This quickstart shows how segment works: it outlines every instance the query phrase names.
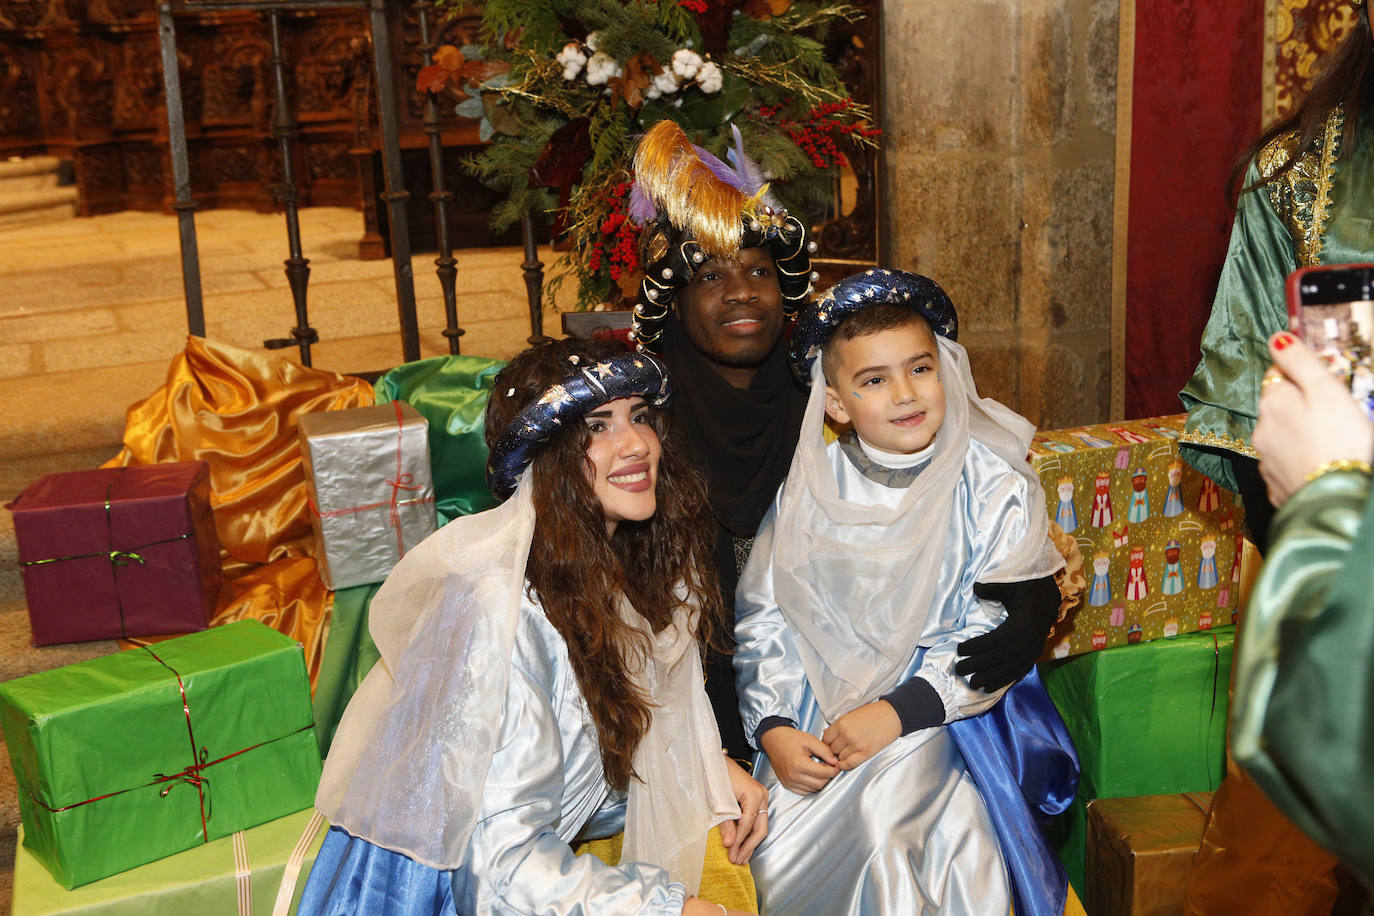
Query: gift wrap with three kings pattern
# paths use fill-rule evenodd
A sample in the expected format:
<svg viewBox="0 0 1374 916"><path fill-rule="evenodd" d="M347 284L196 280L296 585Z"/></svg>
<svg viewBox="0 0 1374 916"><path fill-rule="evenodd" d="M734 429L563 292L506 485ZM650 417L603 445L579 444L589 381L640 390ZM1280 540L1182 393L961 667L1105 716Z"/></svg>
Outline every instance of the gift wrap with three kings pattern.
<svg viewBox="0 0 1374 916"><path fill-rule="evenodd" d="M1239 592L1243 546L1243 512L1231 495L1181 460L1176 443L1185 419L1182 414L1039 433L1032 442L1030 459L1044 486L1048 511L1063 530L1075 538L1081 551L1088 587L1066 633L1056 633L1046 657L1062 658L1094 650L1173 636L1233 623Z"/></svg>

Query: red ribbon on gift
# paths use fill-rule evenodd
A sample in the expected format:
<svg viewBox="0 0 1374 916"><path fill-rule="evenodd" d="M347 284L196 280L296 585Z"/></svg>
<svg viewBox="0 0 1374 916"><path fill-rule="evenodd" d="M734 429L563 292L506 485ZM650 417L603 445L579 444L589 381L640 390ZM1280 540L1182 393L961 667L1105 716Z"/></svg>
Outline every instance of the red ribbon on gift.
<svg viewBox="0 0 1374 916"><path fill-rule="evenodd" d="M52 807L37 798L29 787L24 787L30 798L38 805L53 813L66 811L142 788L158 785L164 785L158 796L165 799L177 783L186 783L195 787L198 793L203 842L209 842L208 821L211 811L207 798L209 785L209 778L203 775L204 770L253 750L313 728L313 722L290 733L260 742L213 760L208 760L208 749L203 746L197 749L186 689L179 672L169 665L148 646L141 647L176 678L187 726L193 762L175 774L167 775L159 773L149 782L60 807Z"/></svg>
<svg viewBox="0 0 1374 916"><path fill-rule="evenodd" d="M421 497L404 500L397 499L401 490L414 491L423 489L423 485L412 485L413 475L402 471L402 432L404 420L399 399L392 402L395 411L397 422L396 461L396 479L386 479L385 483L392 488L390 499L363 505L321 512L312 499L308 501L311 511L316 517L327 518L357 513L385 506L389 508L389 524L395 529L399 556L403 556L405 551L399 508L401 506L434 502L435 496Z"/></svg>

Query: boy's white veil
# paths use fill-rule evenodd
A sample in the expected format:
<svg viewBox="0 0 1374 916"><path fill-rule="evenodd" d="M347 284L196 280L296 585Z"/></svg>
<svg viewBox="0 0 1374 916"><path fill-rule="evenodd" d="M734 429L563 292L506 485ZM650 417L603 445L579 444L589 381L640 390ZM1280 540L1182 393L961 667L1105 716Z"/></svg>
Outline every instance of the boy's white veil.
<svg viewBox="0 0 1374 916"><path fill-rule="evenodd" d="M963 346L937 335L946 410L929 465L918 475L895 506L864 505L841 499L823 433L825 384L819 357L812 362L810 395L793 464L780 492L771 545L775 598L795 634L806 676L828 721L891 690L921 638L946 552L954 497L971 440L979 442L1026 479L1027 498L1013 510L1023 514L1027 536L993 567L978 573L982 582L1014 581L1051 574L1063 565L1049 540L1042 485L1025 460L1035 427L996 400L979 398Z"/></svg>

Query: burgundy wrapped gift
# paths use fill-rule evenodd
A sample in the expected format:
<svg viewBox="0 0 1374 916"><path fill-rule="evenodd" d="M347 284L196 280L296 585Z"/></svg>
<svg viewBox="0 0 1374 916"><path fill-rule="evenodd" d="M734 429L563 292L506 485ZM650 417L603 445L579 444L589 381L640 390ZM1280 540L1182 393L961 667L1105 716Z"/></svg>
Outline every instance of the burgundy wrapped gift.
<svg viewBox="0 0 1374 916"><path fill-rule="evenodd" d="M184 633L205 629L216 602L220 576L220 551L210 507L208 465L202 461L117 468L106 468L46 475L25 489L8 507L12 511L34 645L125 637Z"/></svg>

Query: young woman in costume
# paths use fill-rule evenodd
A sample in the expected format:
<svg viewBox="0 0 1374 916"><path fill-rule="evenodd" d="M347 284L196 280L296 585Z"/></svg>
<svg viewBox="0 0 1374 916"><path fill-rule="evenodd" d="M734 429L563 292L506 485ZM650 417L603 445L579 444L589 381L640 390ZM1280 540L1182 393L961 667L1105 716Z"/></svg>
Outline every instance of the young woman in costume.
<svg viewBox="0 0 1374 916"><path fill-rule="evenodd" d="M741 868L766 831L765 790L722 754L719 736L702 684L701 651L724 623L711 560L713 533L704 513L705 487L685 464L663 422L668 379L660 362L609 342L564 340L526 350L497 377L487 413L488 480L503 506L454 521L406 555L371 603L371 630L382 656L349 705L325 767L316 805L333 824L306 886L300 913L634 913L696 916L754 909L751 884ZM573 851L573 843L615 836L624 830L618 866ZM700 884L734 880L734 898L697 896ZM712 865L707 836L719 824Z"/></svg>
<svg viewBox="0 0 1374 916"><path fill-rule="evenodd" d="M1366 0L1352 0L1354 24L1347 36L1325 61L1321 73L1293 113L1270 126L1243 152L1234 182L1240 189L1231 239L1210 317L1201 342L1202 361L1180 394L1189 413L1179 453L1203 474L1244 498L1247 528L1254 543L1264 552L1272 510L1260 475L1251 436L1258 411L1261 378L1270 363L1267 338L1288 327L1285 293L1285 277L1296 268L1374 260L1374 240L1369 231L1369 215L1374 204L1374 54Z"/></svg>
<svg viewBox="0 0 1374 916"><path fill-rule="evenodd" d="M1262 554L1267 552L1274 509L1261 474L1253 438L1264 374L1271 361L1267 339L1288 327L1284 279L1296 268L1374 260L1374 238L1369 231L1369 216L1374 204L1374 51L1366 0L1349 0L1354 27L1324 63L1321 73L1292 115L1270 126L1242 155L1237 212L1212 311L1201 342L1202 361L1180 394L1189 414L1179 445L1181 456L1209 478L1243 497L1247 532ZM1274 808L1231 762L1216 793L1186 893L1187 913L1244 912L1258 916L1329 913L1340 891L1333 858L1310 842ZM1243 618L1237 646L1247 642Z"/></svg>

